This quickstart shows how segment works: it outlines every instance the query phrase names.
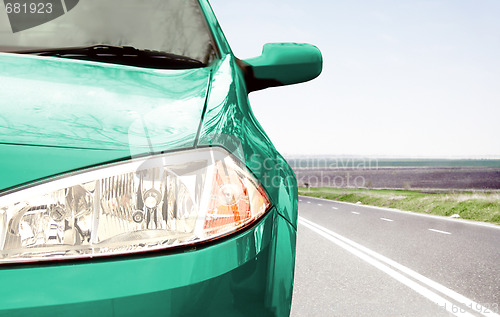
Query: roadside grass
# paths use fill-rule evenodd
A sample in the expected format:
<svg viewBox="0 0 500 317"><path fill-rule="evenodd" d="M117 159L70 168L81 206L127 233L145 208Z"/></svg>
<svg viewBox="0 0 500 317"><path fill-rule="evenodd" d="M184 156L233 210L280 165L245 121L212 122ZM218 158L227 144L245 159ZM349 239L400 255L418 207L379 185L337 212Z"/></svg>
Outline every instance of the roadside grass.
<svg viewBox="0 0 500 317"><path fill-rule="evenodd" d="M451 216L457 214L463 219L487 222L500 225L500 191L468 191L454 190L450 191L444 190L420 190L365 189L345 188L330 188L326 187L318 188L305 188L301 187L299 190L299 195L323 198L333 200L355 203L360 202L363 204L384 207L435 215L446 216Z"/></svg>

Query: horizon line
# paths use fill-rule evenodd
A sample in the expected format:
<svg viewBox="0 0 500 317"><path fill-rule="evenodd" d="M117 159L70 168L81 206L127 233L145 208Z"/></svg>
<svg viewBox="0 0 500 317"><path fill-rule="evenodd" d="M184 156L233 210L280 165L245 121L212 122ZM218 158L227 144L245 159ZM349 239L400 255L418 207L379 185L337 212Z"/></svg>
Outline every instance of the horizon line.
<svg viewBox="0 0 500 317"><path fill-rule="evenodd" d="M395 155L377 155L369 154L371 155L355 154L292 154L286 153L281 155L286 158L358 158L381 159L431 159L454 160L500 160L500 155L495 155L461 156L417 156Z"/></svg>

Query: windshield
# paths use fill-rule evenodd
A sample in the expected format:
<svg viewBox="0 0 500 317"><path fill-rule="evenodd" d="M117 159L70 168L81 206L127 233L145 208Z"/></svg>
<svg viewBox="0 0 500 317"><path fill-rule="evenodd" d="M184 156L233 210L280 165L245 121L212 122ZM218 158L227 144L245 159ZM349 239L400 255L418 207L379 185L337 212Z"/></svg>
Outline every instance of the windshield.
<svg viewBox="0 0 500 317"><path fill-rule="evenodd" d="M55 0L41 0L25 1L5 0L5 10L0 10L0 51L7 52L28 50L82 47L101 45L134 47L136 49L158 51L182 56L208 64L215 58L215 51L211 35L198 2L194 0Z"/></svg>

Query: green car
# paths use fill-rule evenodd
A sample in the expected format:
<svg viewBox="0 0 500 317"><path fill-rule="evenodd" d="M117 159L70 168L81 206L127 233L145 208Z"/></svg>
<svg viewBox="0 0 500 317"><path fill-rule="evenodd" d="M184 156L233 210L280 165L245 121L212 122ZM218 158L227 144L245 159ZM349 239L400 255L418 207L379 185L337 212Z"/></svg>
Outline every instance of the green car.
<svg viewBox="0 0 500 317"><path fill-rule="evenodd" d="M5 0L0 32L0 316L287 316L290 312L293 284L298 203L296 180L291 168L273 146L252 113L248 100L248 92L270 87L304 82L319 76L322 66L321 52L313 45L288 43L266 44L260 57L240 61L233 55L207 0L67 0L27 1ZM282 118L275 124L287 124Z"/></svg>

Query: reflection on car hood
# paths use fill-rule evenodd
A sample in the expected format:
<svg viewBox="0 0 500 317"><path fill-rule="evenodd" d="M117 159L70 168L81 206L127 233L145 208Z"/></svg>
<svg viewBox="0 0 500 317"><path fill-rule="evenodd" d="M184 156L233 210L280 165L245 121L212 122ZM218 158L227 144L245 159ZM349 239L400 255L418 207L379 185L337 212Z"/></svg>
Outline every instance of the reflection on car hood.
<svg viewBox="0 0 500 317"><path fill-rule="evenodd" d="M0 167L2 171L0 179L0 191L59 174L137 155L192 147L195 142L205 102L210 74L210 68L183 70L159 70L58 58L30 56L0 53Z"/></svg>
<svg viewBox="0 0 500 317"><path fill-rule="evenodd" d="M210 70L206 68L186 70L159 70L58 58L39 57L0 53L0 143L50 146L110 150L130 150L134 152L162 151L193 144L200 121L207 90Z"/></svg>

